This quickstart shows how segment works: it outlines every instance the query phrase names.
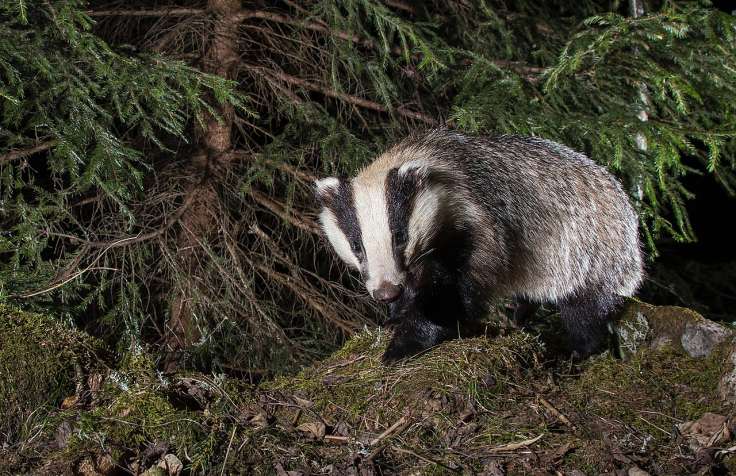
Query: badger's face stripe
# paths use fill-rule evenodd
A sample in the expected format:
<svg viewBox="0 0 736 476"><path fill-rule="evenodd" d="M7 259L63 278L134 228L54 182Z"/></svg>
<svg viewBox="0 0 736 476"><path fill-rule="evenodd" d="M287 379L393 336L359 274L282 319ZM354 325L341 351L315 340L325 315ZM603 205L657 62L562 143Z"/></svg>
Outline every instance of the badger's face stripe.
<svg viewBox="0 0 736 476"><path fill-rule="evenodd" d="M346 181L331 177L316 182L316 194L323 207L320 217L320 222L327 238L341 259L357 269L361 269L361 264L363 260L362 234L356 215L351 186Z"/></svg>
<svg viewBox="0 0 736 476"><path fill-rule="evenodd" d="M325 234L338 255L348 264L362 271L367 290L372 294L384 283L403 285L406 279L407 267L412 257L423 251L434 235L441 198L440 187L429 184L429 172L423 163L412 161L397 167L361 173L350 182L333 178L320 180L316 184L316 192L324 207L320 215L320 221Z"/></svg>
<svg viewBox="0 0 736 476"><path fill-rule="evenodd" d="M389 207L386 191L386 172L377 174L360 175L353 180L353 196L357 218L362 233L365 258L363 269L366 287L371 294L385 282L396 285L403 284L404 277L394 257L393 250L393 233L389 220Z"/></svg>
<svg viewBox="0 0 736 476"><path fill-rule="evenodd" d="M416 169L406 169L402 168L389 171L386 180L386 193L388 208L388 214L389 226L392 232L393 257L400 269L405 270L413 252L408 248L410 231L410 217L414 214L415 200L420 190L422 177ZM413 234L417 230L411 230Z"/></svg>

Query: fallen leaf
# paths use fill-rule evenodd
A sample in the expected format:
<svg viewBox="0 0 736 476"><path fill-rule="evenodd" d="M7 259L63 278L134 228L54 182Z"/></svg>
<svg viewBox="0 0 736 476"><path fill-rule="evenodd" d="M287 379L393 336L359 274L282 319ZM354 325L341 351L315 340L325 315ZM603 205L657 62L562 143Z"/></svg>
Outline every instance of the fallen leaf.
<svg viewBox="0 0 736 476"><path fill-rule="evenodd" d="M68 397L65 397L61 404L61 409L69 409L75 407L79 399L77 395L73 395Z"/></svg>
<svg viewBox="0 0 736 476"><path fill-rule="evenodd" d="M565 455L573 449L574 449L574 444L567 442L559 447L553 452L552 452L550 456L553 461L557 461L563 459Z"/></svg>
<svg viewBox="0 0 736 476"><path fill-rule="evenodd" d="M248 419L248 423L260 429L265 428L269 425L267 415L262 411L257 413Z"/></svg>
<svg viewBox="0 0 736 476"><path fill-rule="evenodd" d="M701 416L698 420L685 422L677 426L680 433L688 440L690 447L694 452L701 448L706 448L715 446L719 446L733 438L728 427L728 421L725 416L708 412Z"/></svg>
<svg viewBox="0 0 736 476"><path fill-rule="evenodd" d="M294 396L293 398L295 402L299 407L304 408L311 408L314 404L312 401L298 397L299 396Z"/></svg>
<svg viewBox="0 0 736 476"><path fill-rule="evenodd" d="M304 423L298 426L297 430L307 433L313 438L317 440L321 440L325 437L326 427L324 423L315 421L316 422L310 422Z"/></svg>
<svg viewBox="0 0 736 476"><path fill-rule="evenodd" d="M628 476L650 476L650 474L637 466L632 466L634 467L629 468L627 472Z"/></svg>

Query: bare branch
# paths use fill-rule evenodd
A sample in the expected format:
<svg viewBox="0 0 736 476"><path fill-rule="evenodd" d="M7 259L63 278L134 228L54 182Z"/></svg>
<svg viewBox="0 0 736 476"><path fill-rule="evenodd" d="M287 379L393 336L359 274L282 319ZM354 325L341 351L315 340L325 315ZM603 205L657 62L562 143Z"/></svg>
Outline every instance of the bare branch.
<svg viewBox="0 0 736 476"><path fill-rule="evenodd" d="M389 6L406 12L412 14L416 13L415 8L410 5L400 0L384 0L384 3Z"/></svg>
<svg viewBox="0 0 736 476"><path fill-rule="evenodd" d="M314 295L313 295L297 283L297 281L288 276L276 271L269 266L261 263L253 262L249 257L245 256L246 261L255 269L266 275L271 279L277 282L290 290L305 303L328 321L335 325L350 336L354 335L359 329L359 325L340 319L335 313L330 312L329 308Z"/></svg>
<svg viewBox="0 0 736 476"><path fill-rule="evenodd" d="M331 30L325 23L317 21L308 21L294 18L274 12L257 10L244 11L237 16L240 21L244 21L248 19L255 18L262 19L274 22L296 26L306 29L330 34L339 38L359 44L372 49L375 45L373 41L348 32Z"/></svg>
<svg viewBox="0 0 736 476"><path fill-rule="evenodd" d="M492 63L500 67L504 68L508 68L523 74L542 74L548 71L549 68L532 66L521 62L515 61L503 60L498 59L494 60L491 60Z"/></svg>
<svg viewBox="0 0 736 476"><path fill-rule="evenodd" d="M55 237L66 238L72 241L83 244L92 248L100 248L111 249L128 246L155 238L163 234L180 220L194 200L197 194L194 190L187 197L182 205L177 211L167 218L163 225L158 229L148 233L130 236L120 239L108 241L91 241L68 234L50 232L46 232L46 235Z"/></svg>
<svg viewBox="0 0 736 476"><path fill-rule="evenodd" d="M122 9L100 10L90 10L86 13L91 17L118 16L151 17L180 16L200 15L205 13L205 9L195 8L163 8L159 9L140 9L130 10Z"/></svg>
<svg viewBox="0 0 736 476"><path fill-rule="evenodd" d="M319 234L320 230L316 223L312 220L307 218L300 218L293 214L288 212L284 206L276 202L258 190L252 189L248 192L257 203L272 212L285 221L303 230L313 234Z"/></svg>
<svg viewBox="0 0 736 476"><path fill-rule="evenodd" d="M27 149L13 150L1 156L0 157L0 164L22 158L30 156L34 154L48 150L52 148L58 144L58 140L53 139L38 144L34 146Z"/></svg>

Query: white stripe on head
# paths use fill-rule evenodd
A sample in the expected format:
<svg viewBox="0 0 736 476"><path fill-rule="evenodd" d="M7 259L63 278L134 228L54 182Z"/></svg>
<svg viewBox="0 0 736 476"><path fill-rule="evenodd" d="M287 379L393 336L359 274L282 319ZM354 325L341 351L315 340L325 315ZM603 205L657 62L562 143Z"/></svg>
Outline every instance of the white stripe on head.
<svg viewBox="0 0 736 476"><path fill-rule="evenodd" d="M324 208L320 214L320 222L326 236L340 258L349 265L360 270L360 261L353 253L348 239L339 226L335 214L328 208Z"/></svg>
<svg viewBox="0 0 736 476"><path fill-rule="evenodd" d="M439 224L437 218L441 205L443 196L443 188L439 185L435 185L420 192L414 201L414 206L409 219L407 244L405 250L405 257L408 262L416 253L418 253L426 251L427 241L431 238Z"/></svg>
<svg viewBox="0 0 736 476"><path fill-rule="evenodd" d="M403 284L404 276L399 270L394 257L392 239L392 233L389 222L388 207L386 196L386 182L387 170L382 170L378 172L361 174L353 182L354 200L357 218L361 230L365 255L366 286L371 295L385 281L396 285Z"/></svg>
<svg viewBox="0 0 736 476"><path fill-rule="evenodd" d="M406 162L405 162L399 167L397 172L399 176L403 176L412 171L421 174L426 174L428 171L428 165L424 161L420 160L411 160Z"/></svg>

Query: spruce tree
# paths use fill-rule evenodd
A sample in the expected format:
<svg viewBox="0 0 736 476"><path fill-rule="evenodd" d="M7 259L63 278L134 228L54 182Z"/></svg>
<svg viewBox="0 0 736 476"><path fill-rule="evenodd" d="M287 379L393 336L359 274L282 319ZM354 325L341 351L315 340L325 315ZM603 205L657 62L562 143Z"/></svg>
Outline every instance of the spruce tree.
<svg viewBox="0 0 736 476"><path fill-rule="evenodd" d="M0 5L0 299L56 309L69 319L116 344L121 351L155 343L173 361L235 370L277 368L309 360L375 319L376 313L352 278L332 260L316 226L310 183L315 176L352 173L386 145L417 128L442 125L475 133L536 135L561 142L585 153L617 174L630 192L640 213L642 233L653 258L660 238L695 239L683 205L691 195L682 182L688 174L712 174L728 191L734 188L736 66L735 19L704 2L646 2L633 16L630 3L614 1L559 2L335 0L249 2L236 0L167 3L60 0L33 2L14 0Z"/></svg>

